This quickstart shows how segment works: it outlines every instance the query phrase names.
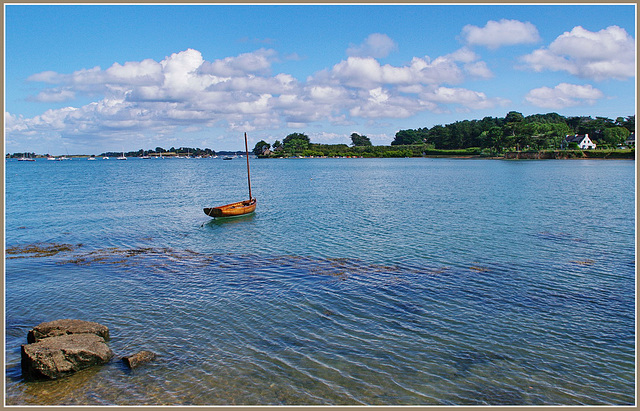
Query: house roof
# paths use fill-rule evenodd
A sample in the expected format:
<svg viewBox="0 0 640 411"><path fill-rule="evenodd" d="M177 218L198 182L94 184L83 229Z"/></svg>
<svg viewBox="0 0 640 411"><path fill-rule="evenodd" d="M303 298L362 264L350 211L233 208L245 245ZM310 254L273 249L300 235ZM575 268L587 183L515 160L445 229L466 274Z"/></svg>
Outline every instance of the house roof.
<svg viewBox="0 0 640 411"><path fill-rule="evenodd" d="M579 143L583 141L587 136L585 135L576 135L572 136L566 136L566 138L565 138L567 142L574 142Z"/></svg>

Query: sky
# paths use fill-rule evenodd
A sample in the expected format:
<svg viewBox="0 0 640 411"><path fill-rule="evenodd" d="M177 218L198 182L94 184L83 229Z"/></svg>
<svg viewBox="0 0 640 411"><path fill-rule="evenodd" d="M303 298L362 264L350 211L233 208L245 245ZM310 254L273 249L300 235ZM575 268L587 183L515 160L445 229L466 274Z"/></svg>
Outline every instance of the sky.
<svg viewBox="0 0 640 411"><path fill-rule="evenodd" d="M79 5L5 4L5 152L34 152L40 154L98 154L109 151L188 147L210 148L217 151L244 149L243 132L248 134L250 150L260 139L272 144L295 132L307 134L313 143L350 144L352 132L368 136L374 145L389 145L398 130L431 127L459 121L504 116L512 110L526 115L555 112L564 116L601 116L614 119L636 114L635 4L481 5L464 4L312 5L155 4L123 5L93 4Z"/></svg>

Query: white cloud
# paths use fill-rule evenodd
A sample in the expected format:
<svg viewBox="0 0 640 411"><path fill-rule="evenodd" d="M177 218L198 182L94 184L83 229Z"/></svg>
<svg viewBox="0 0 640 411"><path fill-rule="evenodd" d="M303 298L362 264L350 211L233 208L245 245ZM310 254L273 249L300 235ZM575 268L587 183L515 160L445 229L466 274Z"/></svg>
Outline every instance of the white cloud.
<svg viewBox="0 0 640 411"><path fill-rule="evenodd" d="M468 73L472 77L483 79L488 79L494 77L493 73L491 71L488 67L485 62L481 61L479 62L468 63L464 65L464 71Z"/></svg>
<svg viewBox="0 0 640 411"><path fill-rule="evenodd" d="M464 47L454 52L444 56L445 59L465 63L470 63L478 60L479 56L474 52L470 48Z"/></svg>
<svg viewBox="0 0 640 411"><path fill-rule="evenodd" d="M595 104L597 100L603 98L604 94L600 90L595 88L590 85L577 85L565 83L561 83L553 88L543 87L531 90L526 96L525 100L533 105L543 108L556 109L560 109L573 106L582 105L591 105Z"/></svg>
<svg viewBox="0 0 640 411"><path fill-rule="evenodd" d="M64 89L48 89L42 91L36 96L29 100L41 102L60 102L69 101L75 99L76 93L70 90Z"/></svg>
<svg viewBox="0 0 640 411"><path fill-rule="evenodd" d="M132 84L139 85L156 84L162 81L162 64L149 59L146 59L140 62L126 62L123 66L116 62L109 68L105 72L104 80L110 83L130 85Z"/></svg>
<svg viewBox="0 0 640 411"><path fill-rule="evenodd" d="M367 37L363 43L359 45L353 45L347 49L347 55L354 57L366 57L383 58L388 56L393 51L397 50L397 44L389 37L385 34L377 33L373 33Z"/></svg>
<svg viewBox="0 0 640 411"><path fill-rule="evenodd" d="M176 131L201 130L212 127L225 127L230 130L276 129L288 125L307 125L318 121L344 125L363 118L373 121L388 118L406 118L426 110L443 111L446 106L453 105L467 109L488 107L500 103L480 93L464 89L448 89L441 86L462 83L467 77L488 78L492 73L471 49L463 48L450 54L435 58L415 57L409 62L401 66L383 65L372 57L350 57L301 81L286 73L270 74L271 66L279 57L274 50L260 49L253 52L207 62L199 51L190 49L175 53L158 62L148 59L137 62L115 63L104 71L99 67L62 74L49 71L31 75L30 81L43 83L45 88L32 98L40 101L59 102L86 96L102 96L91 104L48 111L31 119L5 113L6 134L25 136L36 133L52 133L82 141L99 139L119 141L123 138L149 138L155 135L165 135ZM446 96L445 90L453 90L456 97Z"/></svg>
<svg viewBox="0 0 640 411"><path fill-rule="evenodd" d="M500 21L488 21L486 25L482 28L472 25L467 25L463 27L461 37L467 44L485 46L491 49L496 49L503 46L534 43L540 41L540 37L537 28L529 22L523 22L516 20L501 19Z"/></svg>
<svg viewBox="0 0 640 411"><path fill-rule="evenodd" d="M257 74L268 74L271 68L271 63L276 61L277 51L270 49L260 49L254 52L241 54L235 57L229 57L211 62L204 62L200 68L200 71L205 74L210 74L223 77L240 76L250 73Z"/></svg>
<svg viewBox="0 0 640 411"><path fill-rule="evenodd" d="M578 26L569 32L565 32L557 38L546 48L541 48L521 58L528 68L538 72L546 70L557 71L565 71L578 77L591 79L600 81L611 78L623 80L635 76L635 41L625 30L617 26L611 26L597 32L592 32Z"/></svg>
<svg viewBox="0 0 640 411"><path fill-rule="evenodd" d="M420 58L415 56L408 65L402 66L382 65L374 58L351 57L335 65L329 73L323 72L316 76L319 81L324 81L322 77L328 77L337 83L352 87L366 89L372 89L384 84L388 85L405 86L417 84L456 84L464 81L464 74L462 68L458 65L456 60L450 56L442 56L431 61L429 57Z"/></svg>
<svg viewBox="0 0 640 411"><path fill-rule="evenodd" d="M46 72L37 73L28 77L26 81L41 82L56 84L61 82L61 75L55 72L51 71L44 71Z"/></svg>
<svg viewBox="0 0 640 411"><path fill-rule="evenodd" d="M420 95L421 99L427 102L442 104L456 105L465 109L483 109L506 105L509 101L505 99L497 98L488 98L485 93L475 91L462 88L437 87L433 90L425 92Z"/></svg>

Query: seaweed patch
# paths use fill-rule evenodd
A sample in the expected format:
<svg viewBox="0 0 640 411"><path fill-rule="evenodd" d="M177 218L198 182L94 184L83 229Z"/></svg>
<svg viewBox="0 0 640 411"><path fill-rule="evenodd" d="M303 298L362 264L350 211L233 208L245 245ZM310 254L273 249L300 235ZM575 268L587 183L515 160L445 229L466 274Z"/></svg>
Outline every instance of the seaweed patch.
<svg viewBox="0 0 640 411"><path fill-rule="evenodd" d="M572 263L585 266L590 266L596 263L594 262L596 261L589 259L585 259L587 260L579 260L571 261L571 263Z"/></svg>
<svg viewBox="0 0 640 411"><path fill-rule="evenodd" d="M80 265L103 264L131 264L135 262L135 257L156 256L161 256L172 259L185 260L200 256L201 255L188 250L183 253L178 253L169 248L160 248L146 247L126 249L113 247L84 252L72 258L60 262L59 264L73 264Z"/></svg>
<svg viewBox="0 0 640 411"><path fill-rule="evenodd" d="M64 253L73 252L83 245L81 244L74 244L46 243L35 243L31 244L8 247L5 253L11 256L6 259L31 258L38 258L54 256L60 253Z"/></svg>

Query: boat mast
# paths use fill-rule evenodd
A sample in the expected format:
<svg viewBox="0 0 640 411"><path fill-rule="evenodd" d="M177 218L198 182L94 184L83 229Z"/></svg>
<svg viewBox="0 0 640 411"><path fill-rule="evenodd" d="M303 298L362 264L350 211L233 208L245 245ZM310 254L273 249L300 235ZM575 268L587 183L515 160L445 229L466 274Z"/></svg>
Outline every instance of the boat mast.
<svg viewBox="0 0 640 411"><path fill-rule="evenodd" d="M244 133L245 141L246 158L247 164L247 172L248 180L249 196L249 200L253 199L252 198L251 188L250 175L249 162L248 149L247 138L247 134L246 132Z"/></svg>

